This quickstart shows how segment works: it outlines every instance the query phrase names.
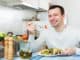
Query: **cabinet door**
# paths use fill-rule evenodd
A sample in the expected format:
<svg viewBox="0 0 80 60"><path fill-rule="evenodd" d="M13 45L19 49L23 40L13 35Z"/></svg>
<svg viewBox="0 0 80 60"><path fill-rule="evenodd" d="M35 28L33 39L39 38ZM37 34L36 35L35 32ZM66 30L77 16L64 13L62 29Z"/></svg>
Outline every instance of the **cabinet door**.
<svg viewBox="0 0 80 60"><path fill-rule="evenodd" d="M43 10L48 10L50 0L22 0L23 2L29 5L38 9L39 8L41 8Z"/></svg>
<svg viewBox="0 0 80 60"><path fill-rule="evenodd" d="M29 5L33 8L36 7L34 8L38 8L39 0L22 0L24 3Z"/></svg>

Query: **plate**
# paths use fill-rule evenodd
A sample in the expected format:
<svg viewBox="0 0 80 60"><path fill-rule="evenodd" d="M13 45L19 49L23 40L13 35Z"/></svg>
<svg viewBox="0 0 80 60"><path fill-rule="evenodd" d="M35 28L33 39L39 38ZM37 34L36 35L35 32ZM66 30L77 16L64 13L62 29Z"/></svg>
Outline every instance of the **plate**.
<svg viewBox="0 0 80 60"><path fill-rule="evenodd" d="M66 55L62 54L50 55L42 54L38 52L39 57L40 56L49 57L61 56L72 56L70 55Z"/></svg>
<svg viewBox="0 0 80 60"><path fill-rule="evenodd" d="M58 54L54 55L53 53L53 55L51 54L45 55L47 54L42 54L39 52L38 51L38 55L43 56L48 56L46 57L51 56L64 56L62 54Z"/></svg>
<svg viewBox="0 0 80 60"><path fill-rule="evenodd" d="M57 48L52 48L50 49L44 49L38 52L38 55L43 56L65 56L67 55L61 54L62 50Z"/></svg>

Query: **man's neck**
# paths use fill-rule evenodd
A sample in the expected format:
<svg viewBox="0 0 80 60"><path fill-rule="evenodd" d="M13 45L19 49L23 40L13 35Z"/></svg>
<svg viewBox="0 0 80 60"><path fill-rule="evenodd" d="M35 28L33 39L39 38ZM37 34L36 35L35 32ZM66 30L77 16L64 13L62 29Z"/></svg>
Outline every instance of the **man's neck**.
<svg viewBox="0 0 80 60"><path fill-rule="evenodd" d="M59 25L55 27L54 27L57 32L62 32L63 31L65 26L64 23Z"/></svg>

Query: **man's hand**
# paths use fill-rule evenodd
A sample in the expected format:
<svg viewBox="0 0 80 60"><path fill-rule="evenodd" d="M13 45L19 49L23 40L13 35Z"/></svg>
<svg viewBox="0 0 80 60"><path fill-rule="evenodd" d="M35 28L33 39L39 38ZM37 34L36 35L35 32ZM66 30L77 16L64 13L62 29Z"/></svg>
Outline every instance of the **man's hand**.
<svg viewBox="0 0 80 60"><path fill-rule="evenodd" d="M27 26L27 30L28 30L30 34L35 34L36 27L32 22L28 22L26 26Z"/></svg>
<svg viewBox="0 0 80 60"><path fill-rule="evenodd" d="M61 53L64 55L72 55L76 53L76 49L74 48L68 48L64 49L65 50Z"/></svg>

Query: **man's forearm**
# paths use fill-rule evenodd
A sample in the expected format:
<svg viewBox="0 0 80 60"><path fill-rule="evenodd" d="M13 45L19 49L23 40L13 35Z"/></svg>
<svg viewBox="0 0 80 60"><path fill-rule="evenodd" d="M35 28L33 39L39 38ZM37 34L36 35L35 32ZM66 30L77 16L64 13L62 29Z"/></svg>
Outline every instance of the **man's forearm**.
<svg viewBox="0 0 80 60"><path fill-rule="evenodd" d="M76 48L76 54L79 54L80 56L80 48Z"/></svg>

